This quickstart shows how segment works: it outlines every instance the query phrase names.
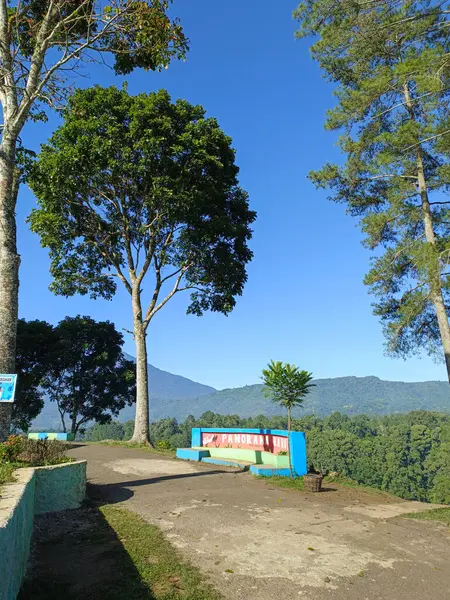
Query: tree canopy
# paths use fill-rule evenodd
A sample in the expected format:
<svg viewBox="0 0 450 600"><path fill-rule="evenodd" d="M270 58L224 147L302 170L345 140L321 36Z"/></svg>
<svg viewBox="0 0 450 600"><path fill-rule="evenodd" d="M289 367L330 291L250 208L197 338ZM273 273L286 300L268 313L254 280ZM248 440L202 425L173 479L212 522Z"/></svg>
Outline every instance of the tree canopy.
<svg viewBox="0 0 450 600"><path fill-rule="evenodd" d="M43 391L40 386L43 380L54 369L58 356L58 338L53 326L46 322L37 320L31 321L19 319L18 323L17 340L16 369L18 380L15 402L13 406L12 424L14 428L27 431L32 420L38 416L44 405Z"/></svg>
<svg viewBox="0 0 450 600"><path fill-rule="evenodd" d="M56 327L58 357L53 370L44 377L41 384L51 401L56 402L61 419L63 430L76 434L81 426L93 420L99 423L107 423L126 405L135 402L135 379L134 364L122 355L123 337L109 321L97 322L86 316L64 318Z"/></svg>
<svg viewBox="0 0 450 600"><path fill-rule="evenodd" d="M146 330L154 315L178 292L187 291L191 294L187 312L200 316L207 310L229 314L247 281L246 266L253 255L248 245L255 214L249 207L247 193L239 187L234 148L214 118L206 118L204 109L182 100L173 102L166 91L130 96L125 89L95 87L74 93L64 114L64 123L44 146L30 174L29 182L38 199L39 206L30 216L32 230L40 234L42 245L50 249L53 292L67 296L77 293L112 298L119 280L130 295L133 313L133 332L136 344L137 398L136 441L148 441L147 360L145 342ZM146 286L147 293L143 297L144 279L153 278Z"/></svg>
<svg viewBox="0 0 450 600"><path fill-rule="evenodd" d="M350 214L359 218L367 247L377 252L365 281L375 296L374 312L382 319L390 353L403 356L426 349L430 354L441 356L443 348L450 378L450 329L448 320L450 280L449 203L442 194L448 191L450 182L449 141L449 44L447 15L442 2L408 1L356 2L352 0L304 0L295 14L300 22L299 36L316 35L311 52L336 89L337 106L328 112L326 128L342 132L338 143L346 159L345 165L326 164L323 169L312 173L311 177L316 186L330 189L330 199L345 204Z"/></svg>
<svg viewBox="0 0 450 600"><path fill-rule="evenodd" d="M245 266L252 256L247 244L251 234L249 226L256 216L248 207L247 195L237 184L238 172L230 139L223 133L215 119L205 117L204 109L182 100L172 103L167 91L131 96L124 90L96 87L74 93L64 114L65 121L43 148L29 180L39 204L30 217L32 229L41 236L42 244L50 249L53 292L67 296L77 293L112 298L118 278L129 292L141 282L151 267L155 275L154 289L142 322L146 326L166 300L158 301L167 281L174 284L168 295L186 289L191 291L191 302L187 311L199 315L209 309L225 313L232 310L246 280Z"/></svg>

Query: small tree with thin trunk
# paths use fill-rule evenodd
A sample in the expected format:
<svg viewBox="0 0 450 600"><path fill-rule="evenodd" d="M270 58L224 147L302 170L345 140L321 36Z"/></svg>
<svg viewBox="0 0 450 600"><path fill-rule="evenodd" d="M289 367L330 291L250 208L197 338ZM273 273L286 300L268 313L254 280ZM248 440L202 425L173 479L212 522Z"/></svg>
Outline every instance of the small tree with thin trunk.
<svg viewBox="0 0 450 600"><path fill-rule="evenodd" d="M291 421L292 409L303 405L304 400L310 390L315 384L311 383L313 377L312 373L305 371L301 371L294 365L271 360L267 367L262 372L262 378L264 383L266 396L271 398L274 402L287 410L288 420L289 462L290 473L291 479L293 475L290 445Z"/></svg>
<svg viewBox="0 0 450 600"><path fill-rule="evenodd" d="M238 170L231 142L213 118L206 118L204 109L182 100L172 103L167 91L131 96L123 89L94 87L74 94L65 113L65 121L43 149L29 180L40 206L31 215L32 229L40 235L43 246L50 248L53 291L66 297L77 293L111 298L116 290L116 282L121 282L130 298L133 318L133 332L136 346L137 402L133 442L149 443L149 410L146 335L151 320L170 299L183 290L191 292L188 313L199 315L208 310L229 314L242 291L246 280L246 265L252 257L248 244L255 213L249 209L247 193L238 186Z"/></svg>

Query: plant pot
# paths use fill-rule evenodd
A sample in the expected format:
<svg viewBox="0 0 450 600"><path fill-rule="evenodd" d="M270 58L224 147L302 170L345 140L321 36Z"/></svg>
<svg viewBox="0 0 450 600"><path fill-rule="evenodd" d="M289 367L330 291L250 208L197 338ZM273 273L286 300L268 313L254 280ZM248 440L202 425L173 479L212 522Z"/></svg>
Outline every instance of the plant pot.
<svg viewBox="0 0 450 600"><path fill-rule="evenodd" d="M311 492L320 492L321 490L323 475L319 474L308 474L304 476L304 490Z"/></svg>

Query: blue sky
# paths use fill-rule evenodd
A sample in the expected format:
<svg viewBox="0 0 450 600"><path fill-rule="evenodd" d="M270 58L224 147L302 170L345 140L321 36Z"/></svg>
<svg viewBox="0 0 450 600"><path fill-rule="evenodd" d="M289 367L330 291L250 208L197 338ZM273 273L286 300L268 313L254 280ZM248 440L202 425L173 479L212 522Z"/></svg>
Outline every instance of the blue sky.
<svg viewBox="0 0 450 600"><path fill-rule="evenodd" d="M166 87L172 96L203 105L233 139L239 165L241 185L249 192L252 208L259 212L251 245L255 256L248 270L249 278L244 294L229 317L212 314L199 318L185 315L188 298L181 294L166 305L150 325L148 339L149 361L158 367L222 389L258 382L261 370L270 359L293 362L318 377L360 376L371 375L393 380L418 380L445 379L445 368L425 356L421 359L395 360L384 356L381 326L371 312L371 299L361 281L369 266L370 253L362 248L356 221L345 214L344 208L328 202L323 192L316 191L307 178L308 172L329 160L339 160L335 136L323 129L325 111L333 105L332 89L310 58L307 41L294 40L295 24L291 16L296 4L290 0L231 0L221 3L208 0L175 1L173 11L179 15L192 46L186 62L175 63L162 73L135 72L127 78L129 93L149 92ZM132 329L130 298L121 290L111 302L78 297L64 299L49 292L48 256L24 221L36 201L25 187L20 194L18 214L19 247L22 257L20 303L20 316L27 319L43 319L55 323L66 315L88 314L97 319L110 319L120 329ZM54 115L47 124L28 124L23 137L27 146L37 148L59 123ZM95 68L79 85L121 85L122 81L105 68ZM125 350L134 355L133 339L125 333Z"/></svg>

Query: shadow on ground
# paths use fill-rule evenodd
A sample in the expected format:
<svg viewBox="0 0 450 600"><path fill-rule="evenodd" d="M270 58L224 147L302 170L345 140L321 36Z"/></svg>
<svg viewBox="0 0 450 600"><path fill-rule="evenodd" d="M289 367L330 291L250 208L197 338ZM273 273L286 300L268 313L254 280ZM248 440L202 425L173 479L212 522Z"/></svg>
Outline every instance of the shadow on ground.
<svg viewBox="0 0 450 600"><path fill-rule="evenodd" d="M138 572L121 542L100 511L92 506L80 509L36 517L32 553L32 565L17 600L98 600L154 600L154 596L142 580Z"/></svg>
<svg viewBox="0 0 450 600"><path fill-rule="evenodd" d="M163 482L180 479L185 479L209 475L214 475L218 474L223 475L234 475L242 471L209 470L195 472L159 476L143 479L129 480L105 484L96 484L88 483L87 488L87 492L90 499L95 502L104 502L110 504L123 502L133 497L134 493L131 488L157 484Z"/></svg>

